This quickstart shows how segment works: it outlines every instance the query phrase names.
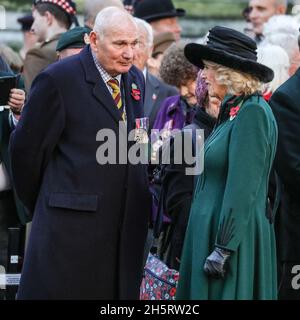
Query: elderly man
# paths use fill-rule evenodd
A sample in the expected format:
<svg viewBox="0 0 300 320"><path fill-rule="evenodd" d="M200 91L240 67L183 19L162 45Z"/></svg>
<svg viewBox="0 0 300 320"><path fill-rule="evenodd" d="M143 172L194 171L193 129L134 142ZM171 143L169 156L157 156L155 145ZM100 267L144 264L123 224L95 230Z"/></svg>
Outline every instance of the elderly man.
<svg viewBox="0 0 300 320"><path fill-rule="evenodd" d="M84 20L85 26L91 29L93 29L96 17L99 12L104 9L104 8L113 6L122 9L124 8L123 4L121 0L85 0L84 13Z"/></svg>
<svg viewBox="0 0 300 320"><path fill-rule="evenodd" d="M268 44L277 45L281 47L285 50L288 55L290 64L288 72L290 76L294 75L300 65L300 55L298 43L299 29L298 23L292 16L286 15L277 15L270 18L267 23L264 24L263 32L264 34L264 39L260 45Z"/></svg>
<svg viewBox="0 0 300 320"><path fill-rule="evenodd" d="M144 20L151 24L155 34L166 32L172 32L177 40L180 40L181 34L182 29L178 22L178 17L181 17L185 15L185 10L181 9L175 9L172 0L143 0L138 2L134 9L134 15L139 18Z"/></svg>
<svg viewBox="0 0 300 320"><path fill-rule="evenodd" d="M150 24L141 19L135 18L138 26L139 34L139 45L136 51L134 62L135 66L139 68L143 73L145 77L146 83L145 95L144 110L145 116L149 117L149 129L152 129L157 113L161 104L167 97L172 96L178 94L177 88L171 86L164 83L156 77L148 72L146 65L149 58L151 58L153 46L153 33Z"/></svg>
<svg viewBox="0 0 300 320"><path fill-rule="evenodd" d="M12 163L17 192L26 206L34 212L32 228L22 273L18 299L138 299L142 274L143 252L150 213L150 197L148 191L146 169L145 165L128 163L127 158L113 161L105 158L101 151L107 147L106 134L112 136L108 148L121 152L137 145L130 141L126 147L127 133L135 128L136 119L143 117L143 103L144 81L142 73L132 65L135 49L138 43L137 27L132 17L124 10L109 6L97 15L94 29L90 34L90 44L78 54L52 65L39 75L33 85L30 97L24 108L24 112L11 140Z"/></svg>
<svg viewBox="0 0 300 320"><path fill-rule="evenodd" d="M255 35L255 39L258 43L262 40L263 34L263 26L272 16L281 14L285 14L287 9L287 0L250 0L249 3L249 11L250 9L249 18Z"/></svg>
<svg viewBox="0 0 300 320"><path fill-rule="evenodd" d="M33 80L40 72L50 64L56 61L57 58L56 53L56 47L60 35L69 29L73 21L76 11L75 3L71 0L54 1L52 0L34 0L33 13L34 23L33 21L32 30L36 36L37 40L40 44L36 47L28 51L24 63L24 72L25 88L27 92L29 91Z"/></svg>

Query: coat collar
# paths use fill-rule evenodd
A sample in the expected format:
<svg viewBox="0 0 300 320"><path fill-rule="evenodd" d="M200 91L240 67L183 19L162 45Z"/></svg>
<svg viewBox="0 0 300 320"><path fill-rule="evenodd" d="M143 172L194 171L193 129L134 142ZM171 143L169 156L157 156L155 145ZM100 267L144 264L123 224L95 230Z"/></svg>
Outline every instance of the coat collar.
<svg viewBox="0 0 300 320"><path fill-rule="evenodd" d="M115 103L112 97L100 75L95 65L92 55L90 51L90 46L86 46L79 55L85 74L85 80L90 83L94 84L93 92L92 92L95 97L108 112L117 123L122 120L121 116L118 110L114 105ZM128 73L122 75L122 83L124 87L125 95L127 122L128 129L132 128L134 120L134 111L132 105L132 99L130 95L131 89L130 83L135 82L132 76L129 71Z"/></svg>
<svg viewBox="0 0 300 320"><path fill-rule="evenodd" d="M122 120L121 115L119 111L114 105L115 103L112 97L100 75L95 65L92 55L90 51L90 46L86 46L79 54L80 59L85 73L85 80L89 83L94 85L92 93L95 97L108 112L117 124ZM127 127L129 131L135 128L135 118L139 118L143 116L142 103L143 105L143 98L139 101L134 100L131 94L133 84L138 85L142 85L143 87L139 88L143 93L144 87L144 82L142 84L137 77L136 73L138 73L136 67L132 66L128 73L122 74L122 85L124 89L127 120ZM141 80L143 76L141 73Z"/></svg>
<svg viewBox="0 0 300 320"><path fill-rule="evenodd" d="M295 73L295 74L299 79L300 77L300 66Z"/></svg>

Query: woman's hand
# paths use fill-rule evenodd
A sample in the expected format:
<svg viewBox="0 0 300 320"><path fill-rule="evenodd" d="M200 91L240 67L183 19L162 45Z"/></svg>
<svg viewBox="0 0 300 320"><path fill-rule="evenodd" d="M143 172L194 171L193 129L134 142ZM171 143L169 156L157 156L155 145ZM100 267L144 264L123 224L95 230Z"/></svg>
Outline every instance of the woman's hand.
<svg viewBox="0 0 300 320"><path fill-rule="evenodd" d="M9 98L8 104L11 108L11 110L17 118L20 116L22 109L24 105L25 99L25 93L23 90L14 88L14 89L11 90Z"/></svg>
<svg viewBox="0 0 300 320"><path fill-rule="evenodd" d="M204 272L209 276L215 278L224 278L226 273L226 267L228 259L230 258L231 252L227 250L220 248L216 247L214 251L207 258L204 265Z"/></svg>

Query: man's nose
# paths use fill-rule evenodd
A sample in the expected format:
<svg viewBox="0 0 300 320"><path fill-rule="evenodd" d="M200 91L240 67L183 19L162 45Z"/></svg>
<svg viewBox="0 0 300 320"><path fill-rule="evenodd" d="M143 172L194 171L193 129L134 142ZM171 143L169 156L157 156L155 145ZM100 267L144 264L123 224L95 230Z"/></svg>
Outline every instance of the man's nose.
<svg viewBox="0 0 300 320"><path fill-rule="evenodd" d="M251 20L257 18L258 14L258 11L256 9L252 9L249 14L250 21Z"/></svg>
<svg viewBox="0 0 300 320"><path fill-rule="evenodd" d="M181 26L177 23L174 25L173 32L175 35L177 41L181 39L180 38L182 30Z"/></svg>
<svg viewBox="0 0 300 320"><path fill-rule="evenodd" d="M133 59L133 58L135 55L135 48L132 48L132 46L126 46L128 47L124 48L123 55L124 58L129 59Z"/></svg>

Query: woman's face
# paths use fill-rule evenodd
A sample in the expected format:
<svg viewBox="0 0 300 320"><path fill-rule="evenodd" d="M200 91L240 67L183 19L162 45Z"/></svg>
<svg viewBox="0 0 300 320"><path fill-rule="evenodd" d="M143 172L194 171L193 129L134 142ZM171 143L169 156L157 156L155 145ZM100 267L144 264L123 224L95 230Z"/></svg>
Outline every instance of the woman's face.
<svg viewBox="0 0 300 320"><path fill-rule="evenodd" d="M226 94L227 90L226 86L218 84L218 83L215 77L216 75L216 70L212 68L209 66L205 65L203 70L202 73L202 78L204 79L208 86L208 92L210 97L214 97L222 101Z"/></svg>
<svg viewBox="0 0 300 320"><path fill-rule="evenodd" d="M184 98L186 99L187 103L191 106L193 106L197 104L196 93L195 95L196 87L196 80L188 80L185 85L181 85L180 88L180 95Z"/></svg>

